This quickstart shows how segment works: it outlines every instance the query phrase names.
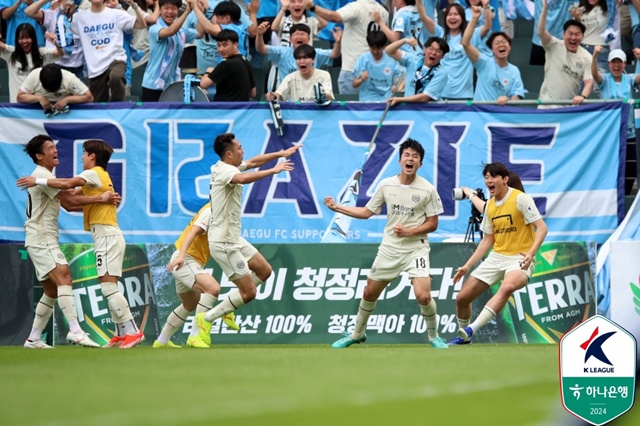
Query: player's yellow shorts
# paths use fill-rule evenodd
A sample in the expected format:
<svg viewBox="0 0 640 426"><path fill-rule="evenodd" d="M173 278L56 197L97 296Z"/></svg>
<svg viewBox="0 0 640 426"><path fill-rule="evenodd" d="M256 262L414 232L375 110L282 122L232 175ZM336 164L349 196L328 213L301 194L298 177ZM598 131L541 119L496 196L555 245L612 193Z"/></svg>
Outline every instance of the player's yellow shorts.
<svg viewBox="0 0 640 426"><path fill-rule="evenodd" d="M122 277L122 266L126 248L126 244L124 238L120 229L116 227L107 225L91 225L91 231L94 242L94 249L96 260L96 265L98 277L102 277L108 274L111 276Z"/></svg>
<svg viewBox="0 0 640 426"><path fill-rule="evenodd" d="M184 293L191 291L196 279L196 275L203 274L208 274L204 267L191 256L187 254L185 257L185 262L179 269L175 269L171 271L175 279L176 291L178 293ZM172 262L179 254L179 250L176 250L173 254L171 260Z"/></svg>
<svg viewBox="0 0 640 426"><path fill-rule="evenodd" d="M410 278L430 277L430 264L429 259L430 247L427 245L423 246L416 250L406 253L397 253L381 245L378 250L377 254L367 278L377 281L384 282L389 282L394 280L399 276L401 272L406 272Z"/></svg>
<svg viewBox="0 0 640 426"><path fill-rule="evenodd" d="M533 260L527 270L522 270L520 264L523 260L524 256L519 254L515 255L504 255L492 251L488 256L470 275L491 286L502 280L506 273L517 270L527 275L528 279L530 279L535 269L535 264Z"/></svg>
<svg viewBox="0 0 640 426"><path fill-rule="evenodd" d="M229 280L235 280L251 273L247 262L259 251L242 237L240 243L236 244L232 243L213 242L209 242L211 256L220 267Z"/></svg>
<svg viewBox="0 0 640 426"><path fill-rule="evenodd" d="M26 249L35 269L38 281L43 281L49 278L48 273L55 269L57 264L64 265L68 265L68 263L58 244L56 243L37 243L39 244L27 246Z"/></svg>

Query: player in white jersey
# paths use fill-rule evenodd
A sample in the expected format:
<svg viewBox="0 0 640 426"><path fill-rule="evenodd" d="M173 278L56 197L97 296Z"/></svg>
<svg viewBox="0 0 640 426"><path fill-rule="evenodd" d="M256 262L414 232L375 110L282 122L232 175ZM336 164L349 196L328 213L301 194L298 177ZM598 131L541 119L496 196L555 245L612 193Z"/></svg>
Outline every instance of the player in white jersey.
<svg viewBox="0 0 640 426"><path fill-rule="evenodd" d="M41 283L44 293L36 306L34 322L31 332L24 345L25 348L52 348L41 340L41 333L45 328L53 312L56 300L69 325L68 342L88 347L100 347L94 342L80 329L72 288L72 280L67 261L59 246L58 237L58 217L61 206L70 211L92 203L117 203L120 195L110 192L106 192L100 196L88 196L75 195L70 192L38 185L28 189L25 230L26 234L25 246L35 268L37 278ZM59 164L57 148L48 135L37 135L27 143L24 150L32 159L37 166L30 177L36 181L56 178L52 170ZM27 189L25 182L28 178L23 177L17 181L17 185Z"/></svg>
<svg viewBox="0 0 640 426"><path fill-rule="evenodd" d="M397 175L381 181L370 201L363 207L348 207L337 204L332 197L325 197L324 204L333 211L360 219L367 219L380 212L384 203L387 207L387 223L384 230L384 237L370 271L357 315L353 333L344 332L344 337L333 343L333 348L345 348L356 343L362 343L367 339L366 332L367 321L375 308L377 299L389 283L395 280L402 272L406 272L411 279L421 314L426 322L429 341L434 348L446 349L447 345L437 332L437 310L436 303L431 296L431 284L429 254L430 248L427 234L436 230L438 225L438 215L443 212L442 202L434 186L425 179L417 175L417 171L422 165L424 150L420 143L412 139L407 139L399 147L401 172Z"/></svg>
<svg viewBox="0 0 640 426"><path fill-rule="evenodd" d="M301 145L297 145L281 151L259 155L243 162L244 153L242 146L233 133L225 133L217 136L214 142L214 150L221 160L211 167L210 198L212 211L210 228L208 233L211 256L222 269L225 275L238 287L237 291L231 292L227 298L206 313L200 313L195 316L203 340L210 336L212 321L238 309L255 298L258 286L271 276L272 267L260 253L241 236L241 210L243 185L248 184L283 171L293 170L293 163L289 160L277 162L273 168L243 173L243 171L259 167L280 158L289 158L297 152Z"/></svg>

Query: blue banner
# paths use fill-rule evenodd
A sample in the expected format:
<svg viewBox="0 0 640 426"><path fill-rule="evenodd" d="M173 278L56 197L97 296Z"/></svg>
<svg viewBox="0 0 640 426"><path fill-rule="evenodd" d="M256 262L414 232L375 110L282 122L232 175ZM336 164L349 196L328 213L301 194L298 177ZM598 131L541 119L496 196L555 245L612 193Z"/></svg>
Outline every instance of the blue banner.
<svg viewBox="0 0 640 426"><path fill-rule="evenodd" d="M303 143L303 147L293 158L295 170L263 179L244 188L243 213L243 235L255 243L318 243L334 214L323 206L324 196L338 197L351 182L377 126L385 104L335 103L327 107L305 104L282 104L286 135L279 137L275 131L267 104L121 104L72 106L71 113L45 119L41 109L17 104L0 104L0 160L2 167L0 197L4 207L0 213L0 240L24 241L23 229L26 194L15 187L16 178L32 173L34 165L21 146L36 134L47 133L57 144L60 162L56 176L68 177L81 172L82 141L99 137L109 142L115 151L108 169L123 201L119 207L119 221L128 243L172 243L200 207L208 201L209 169L218 159L211 146L216 134L233 131L244 147L246 158ZM542 110L512 107L421 104L395 106L387 115L364 168L357 206L366 204L381 179L398 173L398 145L410 136L422 143L426 152L419 174L436 185L446 210L440 217L438 230L429 237L434 241L464 237L471 213L469 201L453 201L452 188L463 186L484 189L483 163L500 161L522 177L525 188L535 199L550 229L547 240L562 241L592 240L601 243L614 231L624 214L624 168L627 106L621 102ZM379 242L386 218L381 216L351 222L348 242ZM81 214L60 213L61 242L86 242L91 239L83 229Z"/></svg>

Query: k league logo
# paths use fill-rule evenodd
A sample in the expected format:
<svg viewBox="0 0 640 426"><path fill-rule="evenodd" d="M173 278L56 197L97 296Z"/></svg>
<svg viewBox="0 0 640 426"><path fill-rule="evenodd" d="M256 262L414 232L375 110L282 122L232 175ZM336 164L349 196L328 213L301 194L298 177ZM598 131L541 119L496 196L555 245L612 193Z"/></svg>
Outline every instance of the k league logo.
<svg viewBox="0 0 640 426"><path fill-rule="evenodd" d="M562 403L567 411L580 418L595 425L602 425L622 415L632 407L635 393L636 355L637 346L634 336L612 321L600 315L596 315L565 334L560 341L560 367Z"/></svg>

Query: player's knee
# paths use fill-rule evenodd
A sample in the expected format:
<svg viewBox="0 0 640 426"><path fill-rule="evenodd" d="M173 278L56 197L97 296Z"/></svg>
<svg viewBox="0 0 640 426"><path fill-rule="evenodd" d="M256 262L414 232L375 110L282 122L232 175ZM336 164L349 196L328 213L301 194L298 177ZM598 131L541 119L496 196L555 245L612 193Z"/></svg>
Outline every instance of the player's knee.
<svg viewBox="0 0 640 426"><path fill-rule="evenodd" d="M192 312L196 310L197 306L197 300L194 301L190 300L186 300L188 301L183 301L182 305L188 312Z"/></svg>
<svg viewBox="0 0 640 426"><path fill-rule="evenodd" d="M424 306L429 305L431 302L432 298L430 292L424 292L420 294L416 294L416 299L419 304L419 305Z"/></svg>
<svg viewBox="0 0 640 426"><path fill-rule="evenodd" d="M458 307L462 307L467 306L472 303L473 299L467 294L464 291L460 291L456 296L456 304Z"/></svg>
<svg viewBox="0 0 640 426"><path fill-rule="evenodd" d="M57 291L57 287L43 287L43 292L46 296L50 298L57 299L58 296Z"/></svg>

